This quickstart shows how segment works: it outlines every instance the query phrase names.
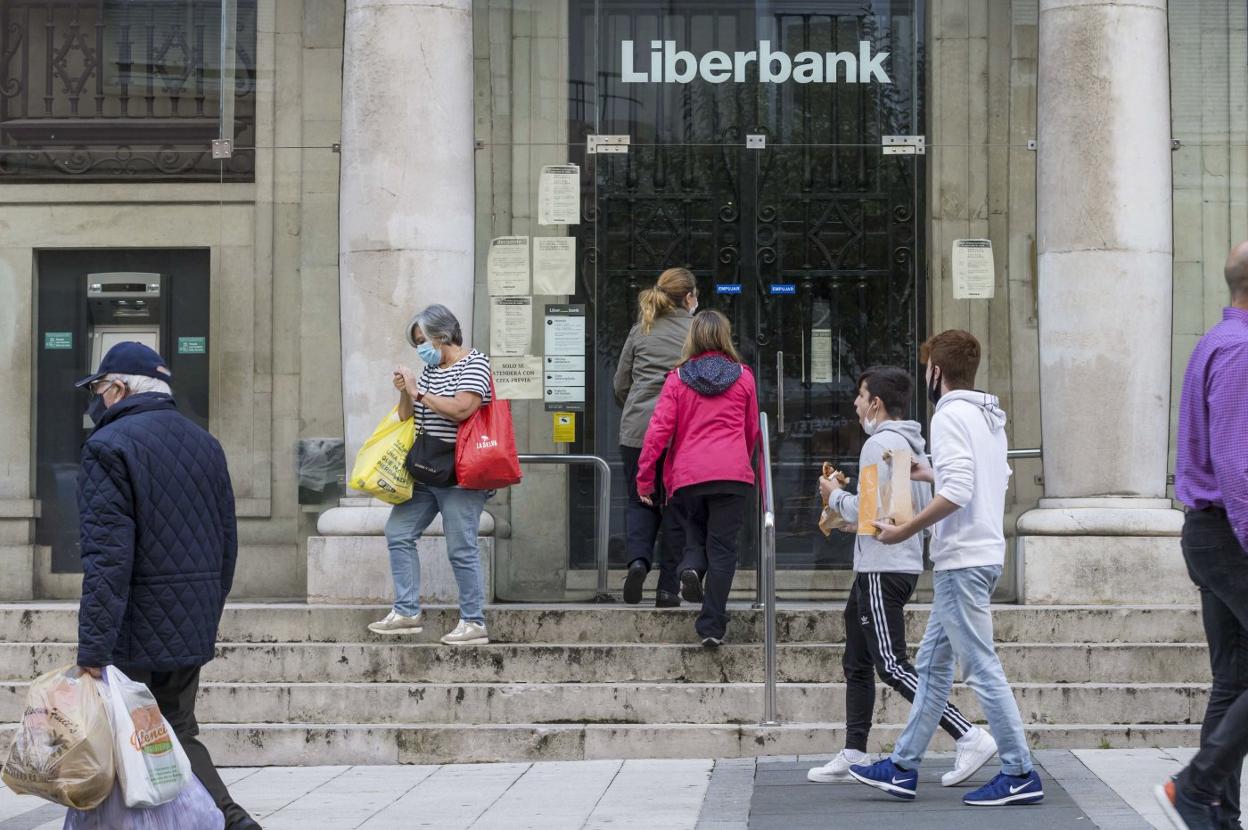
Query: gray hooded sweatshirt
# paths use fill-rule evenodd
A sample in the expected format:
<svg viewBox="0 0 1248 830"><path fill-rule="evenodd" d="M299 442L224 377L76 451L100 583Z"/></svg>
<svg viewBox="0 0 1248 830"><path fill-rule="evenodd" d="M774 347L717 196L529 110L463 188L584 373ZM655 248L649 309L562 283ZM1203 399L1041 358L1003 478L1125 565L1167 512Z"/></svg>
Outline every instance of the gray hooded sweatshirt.
<svg viewBox="0 0 1248 830"><path fill-rule="evenodd" d="M904 542L894 545L884 545L873 536L861 535L856 536L854 559L854 571L861 573L890 572L916 574L923 572L923 534L919 534ZM885 451L909 451L921 464L925 451L925 442L918 422L907 420L890 420L880 424L875 434L868 438L860 453L859 470L881 462ZM844 491L837 491L828 503L848 521L857 524L859 516L859 497ZM928 505L932 497L930 484L921 482L911 482L913 506L916 514Z"/></svg>

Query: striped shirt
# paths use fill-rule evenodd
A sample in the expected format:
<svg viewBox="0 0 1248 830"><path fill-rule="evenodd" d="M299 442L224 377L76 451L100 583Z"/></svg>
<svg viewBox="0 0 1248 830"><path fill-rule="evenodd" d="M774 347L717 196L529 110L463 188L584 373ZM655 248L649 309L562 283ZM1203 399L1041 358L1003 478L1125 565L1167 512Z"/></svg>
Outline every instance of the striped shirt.
<svg viewBox="0 0 1248 830"><path fill-rule="evenodd" d="M466 391L480 395L484 404L491 401L491 372L488 357L473 348L467 355L448 367L426 366L419 379L419 387L426 395L452 398L459 392ZM430 435L450 444L456 443L459 424L444 417L422 403L416 403L414 409L417 427L427 430Z"/></svg>

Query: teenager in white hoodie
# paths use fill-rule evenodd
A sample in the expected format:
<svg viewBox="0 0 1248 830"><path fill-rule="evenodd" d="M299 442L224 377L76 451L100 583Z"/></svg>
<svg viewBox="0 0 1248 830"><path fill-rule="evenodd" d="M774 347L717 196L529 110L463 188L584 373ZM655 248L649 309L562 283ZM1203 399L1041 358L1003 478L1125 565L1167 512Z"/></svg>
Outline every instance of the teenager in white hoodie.
<svg viewBox="0 0 1248 830"><path fill-rule="evenodd" d="M968 331L950 330L930 338L921 349L930 399L936 408L931 423L933 469L916 471L915 478L933 477L937 495L912 521L896 527L877 522L879 542L901 544L929 527L935 527L930 553L934 568L934 597L929 622L917 656L918 685L908 722L891 756L874 764L850 767L852 778L902 799L913 800L917 787L917 772L951 692L956 662L961 664L965 679L976 695L1000 750L1001 772L988 783L963 797L963 802L974 807L1037 803L1043 799L1042 782L1034 769L1019 710L994 647L990 602L1004 565L1004 503L1010 472L1007 462L1006 416L995 396L972 389L982 353L978 341Z"/></svg>
<svg viewBox="0 0 1248 830"><path fill-rule="evenodd" d="M872 535L858 534L855 541L854 560L855 577L845 609L845 648L843 661L846 683L846 747L825 765L808 770L808 780L820 783L850 781L849 767L869 761L866 751L875 702L875 675L909 701L913 701L919 680L907 652L904 612L923 570L923 533L897 545L884 545ZM887 452L909 453L915 460L925 457L925 442L919 422L906 419L914 386L910 375L898 367L880 366L868 369L858 377L858 395L853 403L861 425L869 437L861 449L858 470L883 463ZM958 752L954 769L942 777L944 786L955 786L971 776L996 753L996 744L986 731L974 725L951 703L947 703L938 723L957 742ZM853 526L859 522L859 496L846 492L836 480L822 477L819 485L830 507ZM925 482L912 482L912 501L918 511L931 501L931 486Z"/></svg>

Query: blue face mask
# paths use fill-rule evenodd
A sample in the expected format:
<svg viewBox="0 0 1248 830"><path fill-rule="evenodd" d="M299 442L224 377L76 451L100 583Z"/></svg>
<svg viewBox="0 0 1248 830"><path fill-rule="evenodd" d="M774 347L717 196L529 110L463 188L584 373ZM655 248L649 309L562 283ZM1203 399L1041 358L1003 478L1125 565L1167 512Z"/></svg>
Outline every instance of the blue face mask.
<svg viewBox="0 0 1248 830"><path fill-rule="evenodd" d="M417 346L417 352L419 357L427 364L431 366L438 366L442 361L441 350L428 341L425 341Z"/></svg>
<svg viewBox="0 0 1248 830"><path fill-rule="evenodd" d="M99 425L104 415L108 408L104 401L103 397L99 395L92 395L89 405L87 409L87 414L95 425Z"/></svg>

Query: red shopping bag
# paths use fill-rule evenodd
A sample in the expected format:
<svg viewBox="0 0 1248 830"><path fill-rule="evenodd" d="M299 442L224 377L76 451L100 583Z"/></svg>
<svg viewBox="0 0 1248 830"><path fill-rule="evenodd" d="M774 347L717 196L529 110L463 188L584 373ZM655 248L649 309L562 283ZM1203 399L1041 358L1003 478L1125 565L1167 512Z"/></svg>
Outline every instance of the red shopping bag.
<svg viewBox="0 0 1248 830"><path fill-rule="evenodd" d="M491 402L483 405L471 416L460 425L456 445L455 465L457 482L460 487L477 490L499 489L519 483L522 477L515 442L509 401L500 401L495 398L494 385L491 377Z"/></svg>

